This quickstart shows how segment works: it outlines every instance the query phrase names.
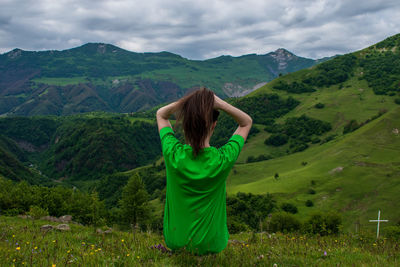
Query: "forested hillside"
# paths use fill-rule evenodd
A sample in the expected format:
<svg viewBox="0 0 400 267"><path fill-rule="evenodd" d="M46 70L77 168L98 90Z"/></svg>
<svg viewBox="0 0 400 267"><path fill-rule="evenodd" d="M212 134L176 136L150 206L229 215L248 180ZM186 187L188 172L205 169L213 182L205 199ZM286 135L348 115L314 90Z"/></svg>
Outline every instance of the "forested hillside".
<svg viewBox="0 0 400 267"><path fill-rule="evenodd" d="M350 229L356 220L365 220L375 215L377 209L381 209L393 225L400 220L400 214L395 210L400 176L400 120L400 73L396 64L400 54L400 35L395 35L375 45L353 53L337 57L308 69L283 75L244 97L226 99L231 103L250 114L254 121L254 126L234 168L227 181L229 226L232 231L256 229L268 214L282 211L295 213L294 218L307 218L317 211L335 211L343 216L345 229ZM165 190L165 173L155 121L155 108L130 114L119 114L102 112L68 116L18 117L0 118L0 136L1 176L16 181L25 180L31 183L55 183L68 186L74 186L84 191L95 193L109 210L120 207L125 186L132 177L139 177L151 203L154 227L160 227ZM237 126L235 122L225 114L221 114L211 143L218 147L226 142ZM177 137L182 140L182 131L177 127ZM111 221L116 215L118 210L109 214Z"/></svg>
<svg viewBox="0 0 400 267"><path fill-rule="evenodd" d="M15 49L7 53L0 55L0 114L35 115L67 115L95 111L123 112L125 113L148 109L156 105L177 99L194 88L204 86L211 88L222 97L245 95L261 85L282 74L313 66L321 61L299 57L282 48L264 55L246 55L239 57L224 56L207 60L190 60L168 52L154 53L134 53L109 44L90 43L79 47L61 51L45 51L37 52Z"/></svg>

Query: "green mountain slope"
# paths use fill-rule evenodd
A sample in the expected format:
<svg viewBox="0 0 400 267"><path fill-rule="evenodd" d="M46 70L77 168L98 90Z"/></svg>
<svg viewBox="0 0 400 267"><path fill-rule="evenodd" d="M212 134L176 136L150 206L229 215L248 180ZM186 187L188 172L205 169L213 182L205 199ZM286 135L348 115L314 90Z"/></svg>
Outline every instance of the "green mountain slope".
<svg viewBox="0 0 400 267"><path fill-rule="evenodd" d="M255 125L261 130L244 147L234 171L229 177L227 186L230 193L242 192L263 193L273 193L281 201L291 202L299 206L299 216L308 215L316 210L337 210L345 216L345 226L351 229L353 223L359 220L367 225L367 219L375 217L379 208L392 223L400 220L400 215L395 203L399 202L400 175L400 108L397 104L400 90L400 74L397 70L397 65L389 68L389 63L398 60L400 52L400 35L395 35L375 45L354 53L328 61L317 66L280 77L246 97L257 97L267 94L275 93L283 97L292 97L301 103L275 121L276 125L284 125L292 118L304 115L330 123L333 128L321 136L319 141L308 143L309 148L301 152L290 154L290 144L272 146L263 144L272 134L269 130L274 128L264 124ZM256 158L261 155L274 159L245 164L251 157ZM380 73L380 79L371 80L369 75L376 70ZM305 202L309 199L314 202L313 208L306 207ZM378 66L369 64L369 59L378 62Z"/></svg>
<svg viewBox="0 0 400 267"><path fill-rule="evenodd" d="M112 45L94 43L90 43L79 47L62 51L51 51L33 52L16 49L10 52L0 55L0 114L37 115L65 115L93 111L131 112L144 109L179 98L186 92L194 87L203 86L210 87L222 96L239 96L251 91L258 84L268 82L282 73L287 73L312 66L321 61L298 57L283 49L263 55L247 55L239 57L223 56L203 61L189 60L168 52L154 53L136 53L127 51Z"/></svg>
<svg viewBox="0 0 400 267"><path fill-rule="evenodd" d="M52 180L82 186L86 183L90 184L106 175L116 172L129 170L152 162L160 156L160 150L159 139L156 126L151 120L137 119L122 114L87 113L89 114L60 117L12 117L0 118L0 147L1 151L0 173L6 178L17 180L26 180L30 181L34 178L30 172L25 166L35 167Z"/></svg>
<svg viewBox="0 0 400 267"><path fill-rule="evenodd" d="M400 189L400 135L396 129L400 129L400 109L399 107L349 134L343 136L322 145L313 147L305 151L275 159L253 163L236 165L235 170L228 179L227 188L229 193L243 192L262 193L275 193L280 199L294 203L299 207L299 213L303 216L317 210L337 210L345 215L348 227L358 220L365 222L376 215L378 208L382 211L386 218L395 222L400 221L400 213L397 207L400 197L398 193ZM310 198L316 204L311 208L306 207L304 203ZM315 190L316 194L309 194L310 189ZM279 173L279 179L274 178L275 173Z"/></svg>

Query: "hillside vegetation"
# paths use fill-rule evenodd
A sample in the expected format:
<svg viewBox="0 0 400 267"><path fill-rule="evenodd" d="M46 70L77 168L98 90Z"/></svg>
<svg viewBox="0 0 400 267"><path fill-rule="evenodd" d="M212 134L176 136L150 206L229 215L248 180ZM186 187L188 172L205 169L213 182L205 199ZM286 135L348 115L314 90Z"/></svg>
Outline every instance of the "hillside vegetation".
<svg viewBox="0 0 400 267"><path fill-rule="evenodd" d="M268 214L279 217L282 211L294 213L291 218L298 229L316 212L335 212L342 215L344 230L353 231L355 224L371 229L375 226L367 221L374 218L378 210L382 210L382 216L389 220L388 225L394 225L400 221L400 214L396 206L399 200L400 158L400 74L396 65L391 67L390 62L397 62L400 54L400 35L396 35L375 45L353 53L337 57L310 68L283 75L244 97L227 99L231 103L249 113L255 124L227 182L228 224L231 231L261 230L260 226L268 220ZM119 205L124 186L133 177L139 176L151 200L154 228L159 230L162 220L162 211L165 198L165 173L155 121L156 106L151 109L131 114L96 113L59 117L52 116L38 117L12 117L0 118L0 154L2 162L0 172L4 177L15 181L26 180L32 183L30 172L38 174L34 181L43 182L47 179L63 185L74 186L87 192L96 192L107 208L111 210ZM225 114L221 114L211 144L218 146L224 144L238 125ZM182 131L177 127L177 137L183 141ZM223 57L214 62L229 60ZM83 46L83 52L88 53Z"/></svg>
<svg viewBox="0 0 400 267"><path fill-rule="evenodd" d="M134 53L109 44L90 43L76 48L60 51L47 51L35 52L16 49L7 53L0 55L0 114L35 115L67 115L92 111L131 112L148 109L159 104L178 99L187 92L198 86L207 86L223 97L244 95L263 83L270 81L281 73L293 72L316 64L321 61L298 57L283 49L263 55L246 55L238 57L224 56L207 60L190 60L168 52L154 53Z"/></svg>
<svg viewBox="0 0 400 267"><path fill-rule="evenodd" d="M235 235L231 235L229 244L221 253L202 256L197 256L184 251L172 252L167 249L161 235L155 233L131 232L124 232L113 229L111 234L102 234L96 233L96 228L71 224L71 231L58 231L54 230L44 233L40 230L40 226L50 222L37 220L26 220L0 216L0 260L4 266L61 266L65 265L74 266L197 266L246 266L250 265L261 266L330 266L338 265L345 266L359 265L372 266L398 266L400 252L397 240L389 239L375 241L371 236L362 234L357 236L345 235L320 237L295 234L259 234L243 233Z"/></svg>
<svg viewBox="0 0 400 267"><path fill-rule="evenodd" d="M255 125L266 130L258 133L245 145L234 171L229 177L227 186L230 193L242 192L263 193L271 193L281 200L286 200L299 208L299 217L309 214L317 210L336 210L343 214L346 230L354 229L354 222L368 223L368 219L375 217L379 208L393 224L400 220L400 214L394 205L400 200L398 196L400 173L400 108L396 103L400 90L400 76L397 72L397 67L389 68L389 61L396 61L400 53L399 44L400 35L396 35L378 44L357 52L330 60L310 69L286 75L275 80L251 94L247 97L255 97L273 93L288 97L292 97L301 102L295 108L276 120L277 125L284 125L297 116L306 116L330 123L332 129L313 140L311 135L306 135L311 141L306 150L292 154L291 144L284 142L276 146L266 145L278 128L283 136L295 131L297 137L304 128L298 126L294 129L282 129L268 125ZM369 80L374 69L378 69L382 79ZM257 156L262 161L245 164L250 158L252 162ZM306 200L312 201L313 207L306 207ZM298 91L289 88L302 88L304 84L305 91ZM369 65L368 60L374 60L378 65ZM320 84L327 77L332 80ZM392 81L389 86L388 80Z"/></svg>
<svg viewBox="0 0 400 267"><path fill-rule="evenodd" d="M154 122L138 119L133 119L126 115L96 113L66 117L40 117L36 118L18 117L8 117L0 119L0 153L2 162L0 172L5 177L18 181L25 180L31 182L39 183L51 180L60 182L85 181L91 181L99 179L103 176L119 171L124 171L148 164L160 157L160 147L158 134Z"/></svg>

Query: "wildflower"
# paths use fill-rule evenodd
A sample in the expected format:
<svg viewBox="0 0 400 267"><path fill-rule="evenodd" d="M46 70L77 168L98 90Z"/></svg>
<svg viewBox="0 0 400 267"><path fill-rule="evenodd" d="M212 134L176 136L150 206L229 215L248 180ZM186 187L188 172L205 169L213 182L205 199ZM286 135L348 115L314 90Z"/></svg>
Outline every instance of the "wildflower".
<svg viewBox="0 0 400 267"><path fill-rule="evenodd" d="M16 250L20 250L20 247L17 247Z"/></svg>
<svg viewBox="0 0 400 267"><path fill-rule="evenodd" d="M67 252L69 255L70 251L70 250L68 250Z"/></svg>
<svg viewBox="0 0 400 267"><path fill-rule="evenodd" d="M101 248L98 248L98 251L101 251Z"/></svg>
<svg viewBox="0 0 400 267"><path fill-rule="evenodd" d="M52 267L56 267L56 264L52 264Z"/></svg>
<svg viewBox="0 0 400 267"><path fill-rule="evenodd" d="M376 246L378 244L374 243L373 242L373 246Z"/></svg>
<svg viewBox="0 0 400 267"><path fill-rule="evenodd" d="M258 259L263 259L264 257L264 255L262 253L259 257L258 255Z"/></svg>
<svg viewBox="0 0 400 267"><path fill-rule="evenodd" d="M137 256L137 259L140 259L140 256Z"/></svg>
<svg viewBox="0 0 400 267"><path fill-rule="evenodd" d="M51 241L54 243L57 241L55 240Z"/></svg>
<svg viewBox="0 0 400 267"><path fill-rule="evenodd" d="M13 238L15 238L15 235L12 235Z"/></svg>
<svg viewBox="0 0 400 267"><path fill-rule="evenodd" d="M327 256L327 252L325 250L324 252L324 256L326 257Z"/></svg>
<svg viewBox="0 0 400 267"><path fill-rule="evenodd" d="M121 239L121 242L124 242L124 239Z"/></svg>
<svg viewBox="0 0 400 267"><path fill-rule="evenodd" d="M36 251L38 247L36 246L34 248Z"/></svg>
<svg viewBox="0 0 400 267"><path fill-rule="evenodd" d="M128 257L131 255L129 254L125 255Z"/></svg>
<svg viewBox="0 0 400 267"><path fill-rule="evenodd" d="M82 245L85 245L85 242L82 242Z"/></svg>

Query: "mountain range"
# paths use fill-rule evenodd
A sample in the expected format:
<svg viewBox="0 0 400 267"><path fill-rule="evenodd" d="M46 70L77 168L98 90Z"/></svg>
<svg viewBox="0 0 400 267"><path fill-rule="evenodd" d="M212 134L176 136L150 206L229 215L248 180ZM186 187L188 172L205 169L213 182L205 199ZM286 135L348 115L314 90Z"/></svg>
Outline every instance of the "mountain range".
<svg viewBox="0 0 400 267"><path fill-rule="evenodd" d="M269 193L280 203L289 203L299 208L297 216L304 218L318 211L336 211L343 216L345 229L352 230L356 222L368 228L368 219L374 218L379 209L392 226L400 221L400 212L397 204L400 200L400 76L400 33L362 50L340 56L298 71L280 75L263 86L244 96L227 100L253 117L254 127L227 181L227 194L242 192L257 194ZM25 180L31 183L74 186L83 190L97 190L101 198L111 206L118 202L123 187L130 176L139 173L155 202L161 199L165 185L165 175L155 118L155 107L143 111L126 114L95 112L65 116L38 116L26 117L6 116L0 119L0 176L17 181ZM234 130L235 123L222 113L219 119L212 141L214 145L224 144ZM55 68L47 70L46 78L32 77L27 80L27 84L34 84L40 88L39 81L56 82L70 82L77 77L63 78L48 78L50 72ZM226 62L228 58L239 63L239 68L243 67L241 60L260 56L250 55L237 58L224 57L209 60ZM74 85L47 85L50 90L40 93L44 96L51 93L50 88L80 88L80 82ZM179 69L178 65L169 69L159 70L158 74ZM182 138L182 133L177 131L178 138ZM102 75L94 81L102 81ZM96 49L92 54L100 53Z"/></svg>
<svg viewBox="0 0 400 267"><path fill-rule="evenodd" d="M94 111L121 112L125 113L148 109L156 105L177 99L182 96L188 91L200 86L206 86L212 89L222 97L242 96L263 85L280 75L310 67L327 59L316 60L299 57L284 49L280 49L264 55L251 54L238 57L224 56L206 60L190 60L169 52L151 53L134 53L109 44L95 43L89 43L82 46L62 51L24 51L19 48L0 55L0 114L11 114L28 116L39 115L66 115Z"/></svg>

